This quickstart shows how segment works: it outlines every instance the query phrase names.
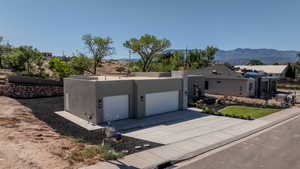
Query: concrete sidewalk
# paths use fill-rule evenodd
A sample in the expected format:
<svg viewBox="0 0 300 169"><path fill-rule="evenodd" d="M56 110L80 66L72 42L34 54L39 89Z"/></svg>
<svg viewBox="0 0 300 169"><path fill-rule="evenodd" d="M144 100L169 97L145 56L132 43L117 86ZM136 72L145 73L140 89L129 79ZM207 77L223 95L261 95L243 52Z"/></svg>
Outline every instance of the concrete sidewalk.
<svg viewBox="0 0 300 169"><path fill-rule="evenodd" d="M118 161L106 162L100 162L92 166L86 167L83 169L125 169L130 168L134 169L136 168L151 169L156 167L165 163L175 163L187 159L191 158L198 155L240 139L272 126L286 120L296 116L300 114L300 107L294 107L270 115L259 119L236 125L203 135L197 136L183 140L145 151L126 156Z"/></svg>

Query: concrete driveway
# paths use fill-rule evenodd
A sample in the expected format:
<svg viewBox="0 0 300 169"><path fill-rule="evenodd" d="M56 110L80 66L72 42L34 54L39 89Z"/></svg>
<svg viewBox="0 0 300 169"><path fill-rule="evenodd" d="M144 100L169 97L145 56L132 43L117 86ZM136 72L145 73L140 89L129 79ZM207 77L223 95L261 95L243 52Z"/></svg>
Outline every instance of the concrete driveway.
<svg viewBox="0 0 300 169"><path fill-rule="evenodd" d="M186 111L182 111L167 113L146 118L142 119L132 119L116 122L113 125L117 128L123 131L124 135L153 142L164 144L170 144L185 140L191 138L208 134L234 126L237 126L243 123L249 123L249 121L245 120L238 119L219 116L207 115L195 110L188 110Z"/></svg>

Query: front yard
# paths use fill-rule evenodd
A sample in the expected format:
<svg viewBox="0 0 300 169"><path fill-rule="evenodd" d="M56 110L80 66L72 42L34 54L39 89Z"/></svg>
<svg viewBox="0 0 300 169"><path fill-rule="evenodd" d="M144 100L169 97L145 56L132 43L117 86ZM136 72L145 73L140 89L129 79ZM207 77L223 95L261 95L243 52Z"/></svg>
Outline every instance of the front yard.
<svg viewBox="0 0 300 169"><path fill-rule="evenodd" d="M281 109L263 108L252 107L244 106L228 106L218 111L220 113L223 115L228 116L233 116L249 118L249 117L252 119L256 119L270 114L281 110Z"/></svg>
<svg viewBox="0 0 300 169"><path fill-rule="evenodd" d="M120 158L126 155L137 152L156 147L162 145L147 141L123 136L121 141L115 141L111 139L106 140L106 145L102 145L102 142L100 134L89 135L84 133L86 132L54 114L55 111L63 110L63 97L55 97L32 99L16 99L0 96L0 169L5 168L20 168L24 169L35 168L44 169L48 168L55 169L75 169L94 164L98 162Z"/></svg>

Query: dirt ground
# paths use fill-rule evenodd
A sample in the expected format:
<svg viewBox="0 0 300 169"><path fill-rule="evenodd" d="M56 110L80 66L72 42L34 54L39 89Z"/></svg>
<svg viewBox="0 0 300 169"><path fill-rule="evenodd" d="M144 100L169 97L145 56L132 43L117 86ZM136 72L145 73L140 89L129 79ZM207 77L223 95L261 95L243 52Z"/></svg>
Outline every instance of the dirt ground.
<svg viewBox="0 0 300 169"><path fill-rule="evenodd" d="M45 115L54 111L63 109L63 97L22 100L17 100L0 96L0 169L70 169L82 167L86 164L69 162L68 157L69 152L76 147L79 143L68 137L62 136L57 133L44 122L40 120Z"/></svg>

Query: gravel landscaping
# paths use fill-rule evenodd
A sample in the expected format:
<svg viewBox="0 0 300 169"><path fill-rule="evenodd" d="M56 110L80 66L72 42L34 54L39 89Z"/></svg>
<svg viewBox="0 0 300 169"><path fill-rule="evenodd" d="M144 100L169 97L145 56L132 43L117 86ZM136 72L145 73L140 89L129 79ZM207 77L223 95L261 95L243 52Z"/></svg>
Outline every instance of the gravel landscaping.
<svg viewBox="0 0 300 169"><path fill-rule="evenodd" d="M94 164L100 161L118 158L130 154L160 146L161 144L151 142L130 137L124 136L119 140L110 139L105 141L106 148L101 147L103 138L103 134L98 132L88 132L57 115L53 112L63 110L63 97L58 97L34 99L14 99L0 96L0 136L0 151L0 168L48 168L59 169L64 168L73 169Z"/></svg>

